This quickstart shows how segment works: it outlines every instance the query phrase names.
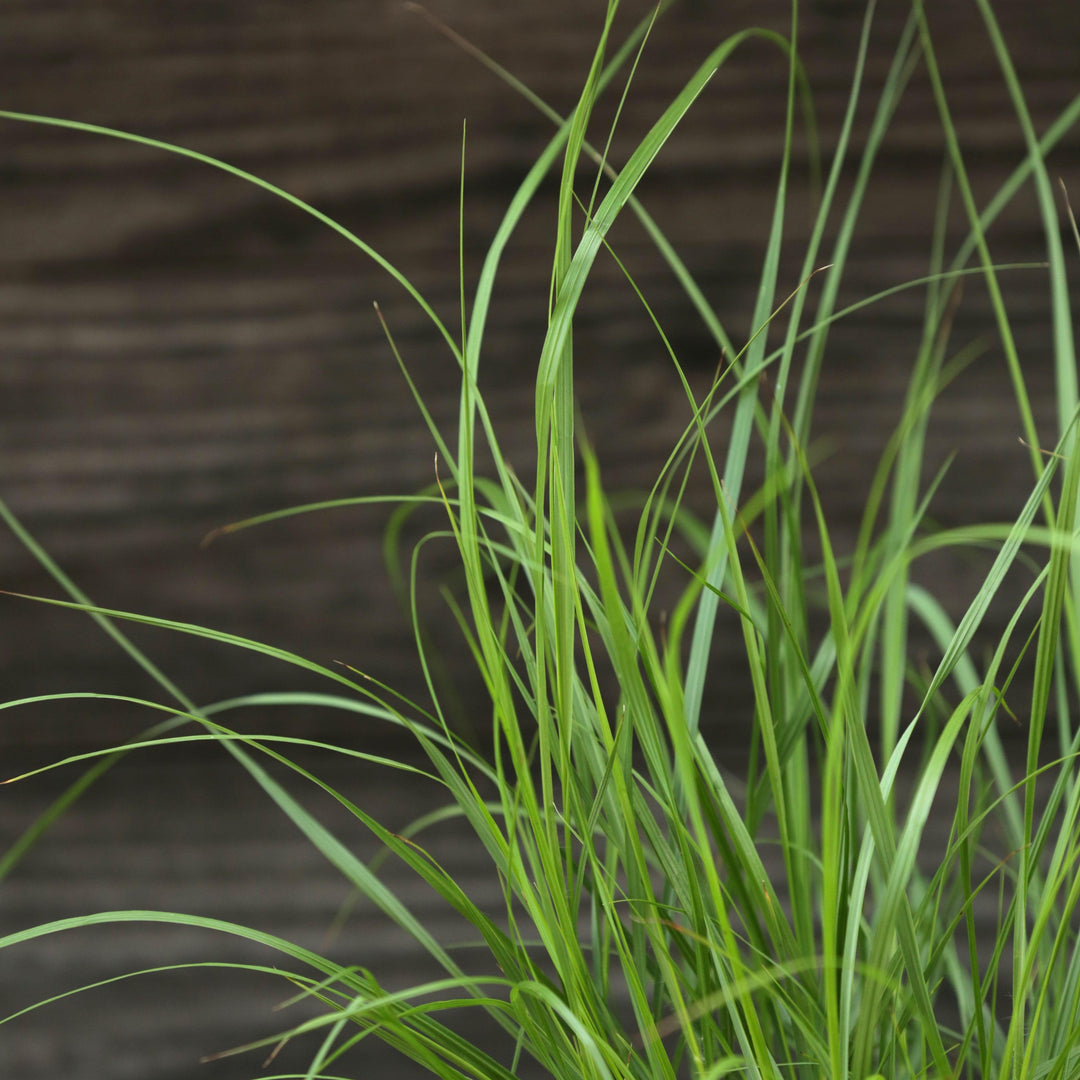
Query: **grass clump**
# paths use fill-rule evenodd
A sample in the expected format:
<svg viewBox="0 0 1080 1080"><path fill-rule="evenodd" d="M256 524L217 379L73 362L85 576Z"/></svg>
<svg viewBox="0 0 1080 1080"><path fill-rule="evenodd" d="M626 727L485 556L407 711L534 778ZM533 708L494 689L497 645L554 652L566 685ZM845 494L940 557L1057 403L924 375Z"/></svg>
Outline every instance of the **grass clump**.
<svg viewBox="0 0 1080 1080"><path fill-rule="evenodd" d="M11 119L73 127L185 154L257 184L324 222L385 268L424 309L462 371L457 432L445 435L424 411L438 455L438 484L402 507L438 502L460 557L464 592L449 602L487 691L490 742L471 746L447 723L435 678L422 707L366 679L236 635L93 605L0 503L6 522L68 594L60 604L89 613L161 686L160 721L127 746L104 748L83 778L0 863L3 873L119 752L197 739L215 739L356 889L421 945L444 973L437 981L391 993L367 969L348 967L259 930L190 915L141 911L106 912L28 928L0 938L0 947L99 923L158 921L216 930L266 944L298 970L272 969L323 1011L257 1045L314 1038L308 1077L363 1075L364 1040L374 1035L444 1080L510 1078L526 1068L562 1080L935 1077L1070 1079L1080 1067L1080 988L1076 683L1080 670L1076 575L1077 391L1064 253L1045 156L1080 117L1080 97L1041 135L1034 128L989 0L976 3L1028 150L1004 185L984 206L973 195L922 2L915 0L882 87L872 96L862 84L876 4L868 3L844 122L823 163L816 213L793 294L777 292L796 131L813 110L797 50L798 4L788 36L751 28L720 42L621 165L588 141L595 102L638 64L652 19L615 43L616 0L609 0L601 39L575 111L562 119L485 57L481 58L552 117L556 132L519 187L493 240L458 330L447 327L405 277L344 226L263 180L189 150L73 121L5 113ZM946 151L938 219L928 224L929 265L919 281L896 283L924 297L924 329L897 429L884 445L853 548L837 551L808 457L816 388L832 324L882 297L839 308L838 299L868 180L904 90L915 77L930 80ZM319 699L408 730L428 759L420 776L446 790L447 811L467 822L502 889L503 908L484 910L424 848L423 821L407 837L393 833L289 756L300 739L238 733L224 722L252 697L199 706L123 634L129 620L259 651L337 684ZM574 410L574 313L614 222L624 211L638 216L726 358L707 394L696 395L658 321L655 326L687 395L689 422L627 530ZM773 44L790 77L774 208L747 342L735 344L634 192L670 135L728 58L753 37ZM1032 489L1015 521L946 530L931 528L926 515L944 471L926 476L925 437L934 400L972 356L950 342L959 281L981 279L989 295L1031 459ZM479 377L485 325L504 247L543 179L560 172L547 334L535 370L536 459L517 473L501 451ZM1022 185L1033 187L1044 220L1058 410L1055 436L1041 444L986 232ZM396 894L274 777L280 765L324 789L473 926L485 957L480 973L420 923ZM753 706L751 751L745 776L722 769L702 730L703 696L722 603L737 612ZM911 574L913 563L937 550L990 545L995 558L959 622ZM972 648L1000 586L1021 556L1037 565L1034 580L983 657ZM1030 671L1026 748L1018 760L997 731L1014 677ZM469 1042L453 1026L460 1009L484 1012L506 1052ZM921 624L941 648L937 667L920 678L911 660L912 624ZM945 850L920 861L930 812L951 818ZM690 476L705 476L713 501L704 520L689 505ZM679 574L683 591L664 620L658 610L658 581ZM758 491L745 491L755 434L764 448ZM734 414L722 456L709 438L718 415ZM999 897L990 933L977 924L976 904ZM259 703L304 704L313 694L260 695ZM967 224L958 243L945 224L958 207ZM852 150L861 106L870 113L857 155ZM228 531L314 508L298 507L228 527Z"/></svg>

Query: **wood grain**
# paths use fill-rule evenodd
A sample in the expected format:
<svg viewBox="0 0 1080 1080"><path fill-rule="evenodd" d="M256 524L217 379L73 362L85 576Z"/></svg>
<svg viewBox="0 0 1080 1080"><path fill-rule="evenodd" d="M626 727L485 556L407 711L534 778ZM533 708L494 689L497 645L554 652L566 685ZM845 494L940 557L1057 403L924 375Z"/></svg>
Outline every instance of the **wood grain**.
<svg viewBox="0 0 1080 1080"><path fill-rule="evenodd" d="M194 162L103 137L4 123L0 320L3 497L98 602L263 637L321 659L346 657L394 685L417 689L410 629L387 591L377 547L385 513L351 511L266 528L199 550L197 540L225 522L289 505L349 495L409 493L432 481L432 444L391 358L370 304L379 301L437 421L452 424L457 390L454 365L432 326L381 270L313 220L255 188ZM465 243L471 273L517 181L548 134L547 122L418 17L397 4L275 4L11 4L6 10L2 99L9 107L107 124L215 154L269 179L334 215L398 265L453 326L461 118L468 118ZM737 338L745 337L775 176L785 74L780 53L755 44L735 53L660 157L641 192ZM578 320L579 395L611 487L647 485L690 413L649 320L611 263L599 265ZM918 328L919 297L909 293L835 332L821 387L816 431L839 447L822 474L840 535L854 531L872 458L897 411ZM850 295L861 296L922 272L942 142L925 80L915 80L886 146L853 257ZM994 345L941 407L928 458L960 454L940 503L945 517L1008 516L1029 480L999 351ZM542 199L509 248L486 342L483 381L510 459L528 466L532 374L542 335L552 206ZM558 107L568 108L588 60L596 22L566 3L525 11L477 1L436 7L434 13L489 50ZM1020 158L1022 143L978 28L963 4L943 4L934 14L946 75L978 188L987 193ZM16 693L58 687L129 689L134 678L111 644L70 616L6 601L4 665ZM786 4L680 5L659 23L629 97L612 154L622 157L714 44L752 19L784 27ZM1037 3L1008 23L1037 122L1044 126L1074 91L1077 48L1063 4ZM815 4L805 10L803 41L826 143L840 119L860 24L859 4ZM638 228L626 222L614 239L691 372L702 380L716 365L715 349ZM212 657L195 642L156 639L155 650L200 700L257 684L265 668L249 656ZM1044 278L1032 272L1008 279L1039 416L1052 416ZM5 742L91 740L127 731L110 713L85 712L82 724L43 707L30 722L2 727ZM994 231L999 258L1038 259L1042 242L1031 203L1023 201ZM50 593L54 587L7 536L0 540L0 575L11 590ZM805 234L806 171L797 168L783 275L793 287ZM881 84L903 5L884 5L868 63L870 86ZM987 305L974 286L967 334L988 328ZM1055 161L1066 176L1078 158L1072 138ZM738 662L718 655L718 674Z"/></svg>

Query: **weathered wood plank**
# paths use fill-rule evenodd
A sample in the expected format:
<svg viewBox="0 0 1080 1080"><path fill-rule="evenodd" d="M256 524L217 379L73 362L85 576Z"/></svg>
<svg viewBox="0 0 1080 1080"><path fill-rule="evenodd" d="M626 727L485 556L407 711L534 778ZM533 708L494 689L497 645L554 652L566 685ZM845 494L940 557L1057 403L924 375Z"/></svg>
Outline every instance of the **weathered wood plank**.
<svg viewBox="0 0 1080 1080"><path fill-rule="evenodd" d="M378 298L438 421L453 423L455 366L430 325L381 271L297 210L199 164L103 138L5 123L0 308L3 495L100 602L259 635L323 658L343 652L397 686L415 683L409 628L392 611L376 550L382 514L356 512L265 529L198 551L197 538L226 521L287 505L351 494L412 492L432 479L432 445L395 369L369 304ZM455 251L460 117L469 116L467 243L472 268L517 180L549 131L544 121L417 18L388 3L358 19L332 3L267 8L157 5L113 3L77 15L42 4L9 8L1 91L5 104L129 128L226 157L325 207L404 268L452 326L457 282L445 273ZM785 75L780 57L757 45L736 53L662 155L642 191L738 339L745 336L770 202ZM648 483L689 413L647 317L610 263L599 266L579 318L579 382L585 416L613 487ZM919 321L918 296L909 293L835 332L821 387L817 430L840 446L822 478L841 534L853 531L874 450L897 408ZM929 218L940 156L932 106L923 83L901 111L866 211L853 266L853 298L923 272L926 242L911 221ZM545 202L528 217L507 256L488 335L483 378L511 459L528 464L532 373L543 329L551 206ZM944 512L1008 515L1028 482L1007 385L993 352L943 409L931 436L931 459L961 447ZM564 108L587 61L593 27L554 8L526 14L478 2L439 10ZM659 25L626 108L614 159L641 134L712 44L750 17L783 23L786 4L680 8ZM983 47L951 51L974 27L959 4L935 10L958 115L981 187L988 190L1020 156L1021 146ZM4 662L16 688L130 686L125 660L65 616L18 607ZM808 7L803 34L826 134L839 118L860 18L852 5ZM637 229L628 222L614 239L699 382L715 367L716 352ZM1044 3L1014 27L1034 109L1043 123L1068 98L1075 52L1056 28L1065 8ZM1043 277L1033 273L1009 279L1041 416L1051 416ZM159 642L201 695L218 696L257 679L249 656L210 660L190 642ZM1011 215L994 233L1001 258L1039 257L1038 221L1027 211ZM6 536L0 543L4 581L30 592L50 586ZM4 729L4 740L75 737L71 725L55 717ZM796 213L784 267L795 285L804 222ZM869 62L871 83L882 80L888 54L876 47ZM899 11L883 12L880 43L897 32ZM1010 481L987 490L977 479L987 467ZM971 327L983 329L986 313L975 289ZM808 198L798 174L794 207Z"/></svg>

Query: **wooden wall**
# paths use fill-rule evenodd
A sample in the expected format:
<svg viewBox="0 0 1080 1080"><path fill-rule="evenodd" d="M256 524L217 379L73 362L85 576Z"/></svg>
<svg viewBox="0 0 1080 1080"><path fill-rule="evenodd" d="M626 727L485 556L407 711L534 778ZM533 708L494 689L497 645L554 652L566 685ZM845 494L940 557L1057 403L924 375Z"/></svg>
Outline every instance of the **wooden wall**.
<svg viewBox="0 0 1080 1080"><path fill-rule="evenodd" d="M257 637L322 661L345 660L412 694L421 688L409 627L387 585L380 550L386 508L344 510L294 519L198 545L218 525L290 505L345 496L413 492L433 480L433 444L398 372L371 305L377 300L434 417L451 425L458 391L454 363L431 324L388 276L332 232L264 192L196 162L94 135L0 121L0 496L96 602ZM217 156L285 188L341 221L400 268L454 325L462 120L467 120L464 221L467 272L474 273L510 196L551 130L547 120L397 0L186 0L9 0L0 11L0 106L125 129ZM235 772L203 754L125 764L0 891L5 928L91 907L197 907L316 940L340 893ZM746 338L776 178L786 72L778 51L753 43L732 56L666 148L640 191L737 340ZM249 1076L252 1064L193 1068L198 1055L265 1030L240 980L223 989L180 979L99 993L89 1011L28 1017L0 1049L6 1075L28 1078ZM582 409L612 489L648 485L689 416L685 399L648 319L610 260L600 262L578 319L577 366ZM854 536L872 465L899 410L919 331L921 296L911 291L854 318L832 336L814 432L834 446L820 476L839 538ZM930 461L958 454L934 511L943 523L1006 518L1023 502L1031 471L983 287L971 282L955 344L985 334L987 349L944 397L931 433ZM927 79L919 71L887 141L855 246L847 294L853 299L924 272L943 149ZM544 324L554 205L547 190L509 247L486 342L482 378L508 457L528 467L534 371ZM572 107L600 24L601 3L431 0L432 11L497 58L559 109ZM157 691L86 618L0 597L0 661L6 698L63 689L157 695ZM943 69L978 196L985 200L1022 157L1022 140L972 3L944 0L931 5ZM658 25L624 109L613 157L620 161L715 44L750 22L785 29L790 6L780 0L682 0ZM1068 0L998 5L1038 129L1042 131L1078 91L1080 28ZM1 960L3 1005L140 965L211 950L151 932L27 946L20 981ZM315 683L253 654L143 629L132 634L197 701ZM35 762L131 735L146 721L137 711L80 702L0 712L0 742L12 762ZM803 43L826 148L834 140L850 80L864 5L850 0L801 4ZM699 386L717 366L715 349L640 230L627 220L613 238ZM1030 271L1006 277L1016 334L1045 443L1055 440L1046 275ZM1045 244L1033 199L1023 194L992 231L993 254L1001 261L1040 259ZM719 646L708 711L719 740L746 720L737 654ZM810 207L806 153L799 152L781 282L796 286ZM48 577L7 531L0 533L0 588L57 595ZM880 5L866 74L879 88L908 5L889 0ZM12 837L56 785L40 781L2 790L0 824ZM955 612L977 586L980 562L959 555L930 568ZM327 717L279 717L259 721L383 746L384 733ZM1080 193L1080 143L1072 133L1054 154L1053 171ZM401 810L393 786L366 778L367 806ZM433 584L451 572L450 551L432 548L423 565ZM474 680L461 674L466 713L483 706ZM623 28L649 7L627 0ZM229 1027L235 985L240 1028Z"/></svg>

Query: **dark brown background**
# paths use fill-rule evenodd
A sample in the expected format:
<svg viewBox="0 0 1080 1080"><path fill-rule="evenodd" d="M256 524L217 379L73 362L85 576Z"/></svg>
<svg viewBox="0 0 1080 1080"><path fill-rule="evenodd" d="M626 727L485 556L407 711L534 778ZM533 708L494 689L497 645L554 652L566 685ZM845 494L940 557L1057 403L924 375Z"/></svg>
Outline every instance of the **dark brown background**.
<svg viewBox="0 0 1080 1080"><path fill-rule="evenodd" d="M436 419L452 424L457 390L455 364L422 314L383 272L314 221L263 192L197 163L107 138L3 121L0 132L0 496L96 602L255 636L325 662L341 658L412 694L421 692L410 630L387 585L379 548L387 510L353 509L293 519L198 547L208 530L250 515L317 499L415 491L432 480L432 446L371 309L377 299ZM461 122L468 118L465 245L473 272L513 190L552 129L533 109L398 2L217 2L9 0L0 13L0 105L131 130L221 157L287 188L343 222L395 263L454 325ZM333 876L220 755L163 753L121 765L1 889L3 928L99 908L164 907L250 921L315 945L344 893ZM776 176L786 74L780 54L758 43L735 53L663 152L641 191L737 341L746 337ZM268 1030L264 1006L285 994L239 976L160 976L91 994L3 1029L0 1063L10 1077L179 1077L195 1074L197 1056ZM576 347L581 404L612 489L648 484L688 417L685 400L647 318L610 261L601 260L582 307ZM831 336L814 430L835 447L820 475L840 543L854 533L872 463L898 413L918 334L921 297L913 291L855 318ZM971 283L955 343L987 332L988 349L941 401L927 459L959 454L934 511L946 523L1009 517L1022 502L1031 473L983 289ZM919 73L888 139L860 228L847 292L851 299L924 272L942 149L926 79ZM527 217L508 253L487 337L481 377L509 458L528 468L533 380L543 327L554 212L549 190ZM572 107L600 24L601 4L432 0L432 9L562 110ZM8 598L0 606L0 662L6 699L57 689L160 695L87 619ZM1020 159L1023 145L973 4L948 0L931 6L946 78L978 195L985 200ZM58 937L0 955L3 1009L134 967L223 954L205 935L130 929ZM786 28L787 3L685 1L658 26L625 109L614 158L623 157L715 44L750 22ZM1078 92L1080 25L1068 0L998 5L1039 129ZM0 712L0 742L13 769L133 735L146 719L135 710L61 704ZM245 653L136 627L131 633L196 700L314 685L295 671ZM826 0L802 5L803 42L826 147L832 145L850 81L863 4ZM641 232L627 220L613 237L698 385L717 365L714 348ZM1045 275L1031 272L1006 279L1016 333L1046 443L1055 440ZM402 980L415 976L402 944L371 919L357 919L342 953ZM422 798L382 774L331 769L333 777L399 826ZM1034 203L1025 193L993 230L997 259L1040 259L1043 245ZM706 713L719 741L746 719L741 676L720 645ZM386 735L366 724L284 713L258 719L262 728L330 734L356 745L386 747ZM0 535L0 588L57 595L56 587L10 535ZM60 781L42 780L2 789L0 815L5 840L31 819ZM805 158L798 160L781 286L797 284L808 209ZM957 614L978 583L979 560L954 555L926 571ZM882 4L867 78L879 87L907 4ZM1080 146L1072 135L1053 157L1053 172L1080 191ZM256 1059L204 1067L197 1075L232 1078L258 1073ZM450 653L469 714L479 700L460 653ZM450 552L432 549L424 564L430 583L450 573ZM627 2L624 28L647 7Z"/></svg>

